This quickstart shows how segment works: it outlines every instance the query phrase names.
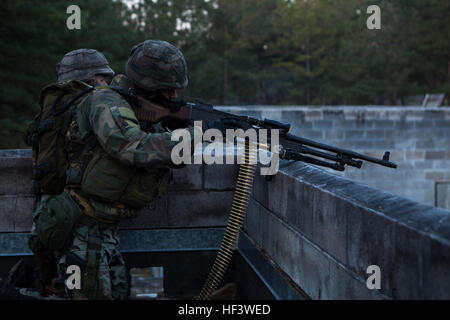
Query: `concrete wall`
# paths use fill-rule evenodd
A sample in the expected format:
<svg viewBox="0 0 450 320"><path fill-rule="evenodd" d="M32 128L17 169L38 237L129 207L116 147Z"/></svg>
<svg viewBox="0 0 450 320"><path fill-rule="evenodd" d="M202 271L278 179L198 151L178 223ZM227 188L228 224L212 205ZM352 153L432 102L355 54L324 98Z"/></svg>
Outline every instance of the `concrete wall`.
<svg viewBox="0 0 450 320"><path fill-rule="evenodd" d="M394 170L368 163L364 164L361 170L354 168L348 168L344 173L334 172L347 178L365 183L419 202L435 205L435 181L450 181L450 107L432 108L410 107L313 107L291 106L248 106L246 107L221 107L220 110L253 116L259 118L269 118L285 121L292 124L291 133L308 138L381 158L385 151L391 151L391 159L398 164L398 169ZM441 206L446 208L448 201L441 200Z"/></svg>
<svg viewBox="0 0 450 320"><path fill-rule="evenodd" d="M305 164L282 162L278 173L270 183L257 174L243 232L237 248L264 283L280 287L283 281L293 289L277 296L288 299L305 295L313 299L383 299L450 298L450 211L439 209L412 201L326 172ZM238 169L235 165L212 166L189 165L175 172L175 180L168 193L148 207L137 219L121 224L123 231L132 231L136 235L123 243L129 251L134 245L138 251L143 246L156 246L155 251L166 242L187 247L195 241L194 237L202 238L204 227L223 227L227 221L227 214L230 208ZM28 151L10 151L0 153L0 177L2 182L0 192L0 255L5 252L10 255L16 251L20 252L26 244L25 237L31 226L30 160ZM369 265L378 265L381 270L381 290L368 290L365 283L368 276L365 271ZM255 249L280 275L274 276L254 253ZM166 230L177 228L190 236L179 239L181 233L171 233ZM21 244L22 248L8 247L12 238L14 243ZM216 240L206 246L216 248ZM153 231L148 239L144 230ZM167 234L173 235L168 240Z"/></svg>
<svg viewBox="0 0 450 320"><path fill-rule="evenodd" d="M226 214L231 205L237 174L237 166L203 165L189 165L183 168L173 171L173 180L167 192L143 210L137 218L120 224L123 229L138 229L171 228L179 227L190 228L210 226L225 226L227 222ZM31 214L34 196L31 187L31 154L29 150L0 150L0 208L0 232L30 232L32 222Z"/></svg>
<svg viewBox="0 0 450 320"><path fill-rule="evenodd" d="M422 204L343 178L335 176L307 164L282 162L280 171L270 183L258 175L256 179L244 229L257 247L312 299L450 299L450 215L450 211ZM369 265L378 265L381 271L381 290L369 290L365 284L369 276L366 272Z"/></svg>

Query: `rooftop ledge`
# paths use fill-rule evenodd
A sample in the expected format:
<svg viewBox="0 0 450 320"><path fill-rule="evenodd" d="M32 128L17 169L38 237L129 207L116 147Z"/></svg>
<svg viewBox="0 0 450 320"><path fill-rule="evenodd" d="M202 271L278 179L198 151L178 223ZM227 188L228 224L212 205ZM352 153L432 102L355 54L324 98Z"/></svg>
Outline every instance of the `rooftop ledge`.
<svg viewBox="0 0 450 320"><path fill-rule="evenodd" d="M270 182L257 172L246 218L237 249L239 254L252 269L257 276L270 290L275 298L284 299L308 298L317 299L450 299L450 211L418 203L392 194L327 172L307 164L282 161L279 172ZM238 169L238 165L189 165L174 172L174 180L167 193L143 210L139 218L121 223L122 251L128 254L143 251L153 252L206 251L217 250L231 205ZM23 241L31 226L31 210L32 196L30 187L31 161L29 151L8 150L0 153L0 224L0 257L28 254ZM380 289L370 289L368 266L378 265L380 272ZM385 169L388 178L390 169Z"/></svg>

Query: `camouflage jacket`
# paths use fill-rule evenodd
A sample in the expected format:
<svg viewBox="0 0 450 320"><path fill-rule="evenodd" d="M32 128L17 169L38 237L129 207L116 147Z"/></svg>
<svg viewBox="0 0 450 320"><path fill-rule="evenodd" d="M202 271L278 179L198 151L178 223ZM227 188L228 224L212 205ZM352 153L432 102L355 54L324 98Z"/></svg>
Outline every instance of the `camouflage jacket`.
<svg viewBox="0 0 450 320"><path fill-rule="evenodd" d="M125 99L119 94L109 89L97 89L78 105L74 120L76 120L72 125L69 131L69 141L74 140L83 141L92 133L106 153L123 163L129 166L144 167L151 167L157 165L169 165L171 161L170 157L172 148L179 142L171 140L171 132L162 130L162 126L158 123L149 133L142 131L131 107ZM193 134L193 128L189 128L191 134Z"/></svg>
<svg viewBox="0 0 450 320"><path fill-rule="evenodd" d="M170 180L171 152L178 141L171 141L171 133L159 124L151 126L149 132L142 130L131 106L120 94L108 88L97 88L80 103L72 108L72 121L66 134L66 144L70 163L67 173L67 188L80 190L87 197L107 205L98 211L100 204L90 201L97 211L111 212L111 209L123 206L139 209L146 205L165 190ZM194 127L188 128L193 138ZM127 213L120 213L121 216L132 217ZM103 218L107 217L106 213Z"/></svg>

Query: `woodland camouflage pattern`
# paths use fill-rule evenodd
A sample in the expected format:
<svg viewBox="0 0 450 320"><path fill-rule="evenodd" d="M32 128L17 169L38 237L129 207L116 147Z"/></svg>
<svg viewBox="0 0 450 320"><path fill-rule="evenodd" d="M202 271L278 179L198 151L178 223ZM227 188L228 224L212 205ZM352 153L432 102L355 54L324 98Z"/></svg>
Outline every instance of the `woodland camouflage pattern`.
<svg viewBox="0 0 450 320"><path fill-rule="evenodd" d="M168 42L157 40L148 40L133 47L129 58L126 64L126 75L139 87L148 91L154 91L160 89L182 89L186 88L188 84L187 69L187 65L183 55L180 50Z"/></svg>
<svg viewBox="0 0 450 320"><path fill-rule="evenodd" d="M75 116L66 135L69 157L76 151L69 146L76 146L78 141L84 141L93 135L100 145L93 151L94 156L100 149L101 159L93 164L106 160L111 162L99 171L110 170L112 174L105 174L129 182L122 198L125 202L127 195L135 195L141 202L134 200L139 204L144 204L148 199L152 199L164 191L169 181L171 160L171 150L179 141L171 141L171 133L160 126L156 126L148 133L142 130L132 108L120 94L108 88L97 88L77 106ZM98 256L97 275L88 277L84 283L90 286L90 290L72 291L68 292L71 299L127 299L128 287L123 258L118 249L118 242L115 236L117 229L116 223L110 225L96 221L101 245L93 254ZM81 225L75 232L75 238L70 250L59 261L59 269L64 271L64 266L76 260L78 265L86 265L89 260L88 252L90 232L90 228ZM79 205L87 215L98 217L115 219L123 213L128 212L128 207L119 202L109 203L89 199L89 205ZM91 194L98 195L94 193L101 189L115 189L110 185L102 185L101 174L91 174L96 170L92 169L83 180L81 188L87 198ZM82 187L94 180L99 182L89 189ZM137 186L138 191L129 189L133 185ZM190 134L194 135L194 128L189 128ZM137 183L133 184L136 178L142 180ZM89 206L94 214L88 214ZM94 175L97 179L88 179ZM93 193L86 194L90 189ZM131 175L133 180L128 180Z"/></svg>
<svg viewBox="0 0 450 320"><path fill-rule="evenodd" d="M87 225L81 225L75 230L74 235L73 243L69 251L59 258L57 264L57 274L55 278L52 282L53 291L44 296L37 289L22 288L18 291L23 295L33 297L39 300L68 300L66 299L81 300L93 299L100 300L122 300L127 299L129 288L124 261L118 249L117 227L97 224L97 231L103 239L98 254L98 270L92 290L87 290L86 279L82 277L85 273L88 262L88 256L89 250L88 246L89 228ZM81 289L73 289L71 290L66 287L65 282L68 278L67 267L70 265L76 265L80 267L81 275Z"/></svg>
<svg viewBox="0 0 450 320"><path fill-rule="evenodd" d="M114 76L114 71L110 68L107 60L101 52L93 49L79 49L68 52L62 59L61 62L57 64L56 69L58 76L58 82L61 82L71 80L86 80L91 79L96 75Z"/></svg>
<svg viewBox="0 0 450 320"><path fill-rule="evenodd" d="M146 167L150 169L155 166L163 164L169 165L171 161L171 150L179 141L171 141L171 132L164 132L147 134L146 132L142 131L132 109L126 100L119 94L109 89L97 89L84 100L79 106L77 116L77 121L80 137L83 138L87 137L89 133L93 133L103 149L110 155L124 164L129 166ZM194 130L190 127L191 133L192 135Z"/></svg>
<svg viewBox="0 0 450 320"><path fill-rule="evenodd" d="M118 221L135 216L134 212L146 205L165 190L170 180L172 163L171 158L171 150L180 142L171 140L172 133L160 124L143 127L136 117L132 107L122 95L107 87L97 87L78 104L71 107L69 111L72 117L65 135L66 148L69 162L67 173L66 190L84 214L75 229L73 240L67 250L57 255L58 263L59 282L64 281L64 274L68 265L79 265L83 274L82 290L65 290L64 298L75 299L127 299L127 282L124 262L120 253L116 236ZM145 87L154 89L162 87L179 88L187 86L187 69L182 53L172 45L161 41L146 41L132 51L131 62L143 67L136 80ZM58 71L72 72L70 65L77 59L85 59L84 51L77 50L69 56L75 59L69 63L60 65ZM95 69L95 74L110 70L106 60L104 65L96 64L96 52L90 52L92 60L90 67L105 67L105 69ZM193 138L195 129L201 135L201 128L187 128ZM122 87L121 78L117 78L114 83ZM140 59L134 60L133 53L137 53ZM135 70L130 73L136 75Z"/></svg>

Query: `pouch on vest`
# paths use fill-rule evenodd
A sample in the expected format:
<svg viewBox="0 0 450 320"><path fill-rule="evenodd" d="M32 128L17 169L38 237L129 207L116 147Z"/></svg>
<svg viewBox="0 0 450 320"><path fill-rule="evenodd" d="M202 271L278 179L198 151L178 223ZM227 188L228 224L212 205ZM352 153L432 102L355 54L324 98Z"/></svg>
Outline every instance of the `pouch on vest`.
<svg viewBox="0 0 450 320"><path fill-rule="evenodd" d="M83 193L98 200L109 203L118 202L135 172L136 168L128 166L113 158L102 151L101 147L97 147L94 151L94 154L83 173L83 177L81 185L81 189Z"/></svg>
<svg viewBox="0 0 450 320"><path fill-rule="evenodd" d="M126 189L123 196L121 197L120 202L138 209L145 207L147 205L153 200L159 196L167 189L167 185L170 183L171 177L171 172L169 168L165 167L166 168L158 168L148 171L145 169L141 169L136 172Z"/></svg>
<svg viewBox="0 0 450 320"><path fill-rule="evenodd" d="M44 201L41 201L33 213L33 219L36 228L35 232L40 243L45 247L51 250L61 250L67 247L72 241L73 232L83 213L77 203L64 191L61 195L50 197Z"/></svg>

